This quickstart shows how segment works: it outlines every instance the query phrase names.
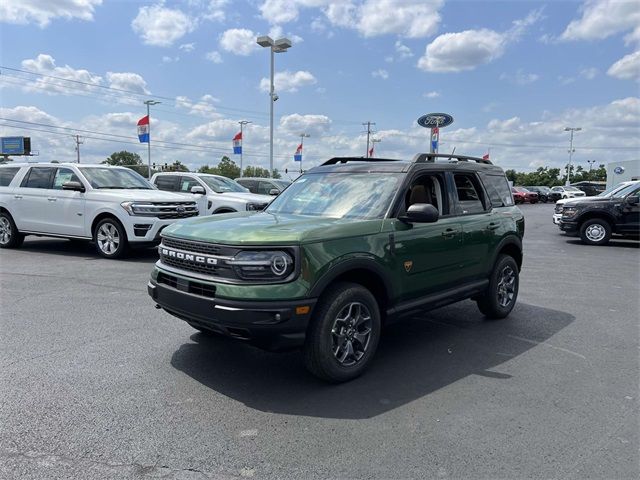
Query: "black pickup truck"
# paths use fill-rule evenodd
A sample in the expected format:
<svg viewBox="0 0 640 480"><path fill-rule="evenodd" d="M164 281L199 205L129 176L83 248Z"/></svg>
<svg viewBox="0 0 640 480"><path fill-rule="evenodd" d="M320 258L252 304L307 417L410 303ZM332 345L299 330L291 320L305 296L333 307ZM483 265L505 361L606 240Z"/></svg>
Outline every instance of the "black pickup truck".
<svg viewBox="0 0 640 480"><path fill-rule="evenodd" d="M591 245L603 245L609 242L612 234L616 234L636 238L640 237L640 181L631 184L610 197L595 197L565 204L559 224L560 229L568 234L579 235L583 243Z"/></svg>

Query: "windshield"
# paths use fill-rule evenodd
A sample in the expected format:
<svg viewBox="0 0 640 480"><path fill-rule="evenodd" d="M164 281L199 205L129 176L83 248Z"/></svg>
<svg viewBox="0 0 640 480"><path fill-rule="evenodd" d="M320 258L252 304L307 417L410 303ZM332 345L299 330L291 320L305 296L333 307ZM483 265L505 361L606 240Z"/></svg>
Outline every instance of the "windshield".
<svg viewBox="0 0 640 480"><path fill-rule="evenodd" d="M295 214L336 218L371 219L384 217L394 195L400 186L401 174L385 173L374 174L370 173L320 173L316 174L307 174L299 178L271 203L265 211L276 214Z"/></svg>
<svg viewBox="0 0 640 480"><path fill-rule="evenodd" d="M624 197L638 189L640 185L640 183L634 183L628 185L621 189L615 192L611 195L613 197L620 198Z"/></svg>
<svg viewBox="0 0 640 480"><path fill-rule="evenodd" d="M531 193L526 188L522 187L514 187L516 190L517 191L521 193Z"/></svg>
<svg viewBox="0 0 640 480"><path fill-rule="evenodd" d="M283 190L291 184L291 182L283 180L272 180L272 182L282 190Z"/></svg>
<svg viewBox="0 0 640 480"><path fill-rule="evenodd" d="M102 167L92 167L88 168L81 168L81 172L93 188L100 189L153 189L150 183L135 171L124 168Z"/></svg>
<svg viewBox="0 0 640 480"><path fill-rule="evenodd" d="M230 179L223 178L219 177L209 176L201 176L200 179L204 181L215 193L236 192L246 192L247 190L236 182Z"/></svg>
<svg viewBox="0 0 640 480"><path fill-rule="evenodd" d="M608 197L615 196L613 195L630 184L627 183L621 183L609 188L605 190L596 196L599 197Z"/></svg>

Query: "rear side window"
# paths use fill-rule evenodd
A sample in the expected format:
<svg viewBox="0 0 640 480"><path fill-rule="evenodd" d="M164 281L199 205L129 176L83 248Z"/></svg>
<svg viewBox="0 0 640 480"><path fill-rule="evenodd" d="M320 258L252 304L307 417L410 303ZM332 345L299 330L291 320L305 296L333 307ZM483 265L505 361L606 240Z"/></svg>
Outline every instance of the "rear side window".
<svg viewBox="0 0 640 480"><path fill-rule="evenodd" d="M159 176L155 178L154 182L158 189L166 191L177 191L178 187L179 177L177 176Z"/></svg>
<svg viewBox="0 0 640 480"><path fill-rule="evenodd" d="M483 194L479 184L475 176L471 174L454 174L454 180L459 204L462 214L468 214L481 213L485 211L485 207L483 201Z"/></svg>
<svg viewBox="0 0 640 480"><path fill-rule="evenodd" d="M47 189L51 188L52 178L54 173L56 169L51 167L32 167L27 175L24 179L21 185L22 187L31 188L36 188Z"/></svg>
<svg viewBox="0 0 640 480"><path fill-rule="evenodd" d="M256 193L257 191L257 181L252 180L248 180L238 179L238 183L239 183L246 188L248 188L252 193Z"/></svg>
<svg viewBox="0 0 640 480"><path fill-rule="evenodd" d="M502 175L485 175L482 175L483 183L491 201L493 207L513 206L513 198L506 178Z"/></svg>
<svg viewBox="0 0 640 480"><path fill-rule="evenodd" d="M0 186L8 186L11 182L21 167L10 167L8 168L0 168Z"/></svg>

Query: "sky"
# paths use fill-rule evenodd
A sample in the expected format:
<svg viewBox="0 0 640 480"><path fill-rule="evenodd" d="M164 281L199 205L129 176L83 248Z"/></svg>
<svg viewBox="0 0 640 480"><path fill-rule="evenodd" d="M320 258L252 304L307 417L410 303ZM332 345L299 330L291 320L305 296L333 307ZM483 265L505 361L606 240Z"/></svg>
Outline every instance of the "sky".
<svg viewBox="0 0 640 480"><path fill-rule="evenodd" d="M294 44L287 52L275 54L274 163L281 170L297 170L293 157L302 133L310 135L304 139L303 169L335 156L363 156L366 151L366 121L374 122L375 157L408 159L429 149L429 132L415 122L423 114L442 111L453 116L454 124L440 130L440 151L480 156L490 152L491 160L503 167L527 172L540 166L563 167L568 160L569 136L564 127L582 127L574 136L574 162L588 169L588 159L599 163L640 158L640 2L617 0L556 1L355 0L196 0L175 1L85 0L2 0L0 8L0 136L30 136L37 161L76 161L75 134L80 136L81 163L100 163L114 151L127 150L139 153L146 164L147 146L138 142L135 123L146 114L145 99L162 102L151 108L152 161L160 164L179 160L193 169L205 164L216 165L224 154L239 163L239 155L232 155L232 140L242 120L253 122L244 127L244 165L269 167L269 50L256 44L256 36L286 37Z"/></svg>

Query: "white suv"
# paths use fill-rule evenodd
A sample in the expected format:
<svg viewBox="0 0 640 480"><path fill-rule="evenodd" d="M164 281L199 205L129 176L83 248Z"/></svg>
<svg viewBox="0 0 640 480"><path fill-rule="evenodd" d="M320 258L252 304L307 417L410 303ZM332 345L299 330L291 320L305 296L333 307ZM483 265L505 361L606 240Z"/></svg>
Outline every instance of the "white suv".
<svg viewBox="0 0 640 480"><path fill-rule="evenodd" d="M252 210L263 210L274 197L267 195L253 194L233 180L223 176L209 174L186 172L168 172L154 174L151 181L158 189L172 192L185 193L205 193L207 198L206 214L213 214Z"/></svg>
<svg viewBox="0 0 640 480"><path fill-rule="evenodd" d="M94 241L99 254L107 258L115 258L123 256L129 245L158 242L160 230L179 219L198 215L197 204L181 195L159 191L140 175L129 168L101 165L82 165L67 163L0 164L0 248L20 247L26 235L51 236Z"/></svg>
<svg viewBox="0 0 640 480"><path fill-rule="evenodd" d="M562 199L574 198L585 197L586 193L578 188L571 186L556 186L551 189L552 191L560 193Z"/></svg>

